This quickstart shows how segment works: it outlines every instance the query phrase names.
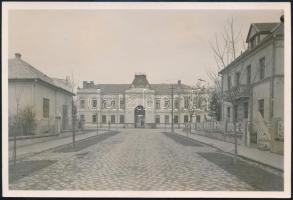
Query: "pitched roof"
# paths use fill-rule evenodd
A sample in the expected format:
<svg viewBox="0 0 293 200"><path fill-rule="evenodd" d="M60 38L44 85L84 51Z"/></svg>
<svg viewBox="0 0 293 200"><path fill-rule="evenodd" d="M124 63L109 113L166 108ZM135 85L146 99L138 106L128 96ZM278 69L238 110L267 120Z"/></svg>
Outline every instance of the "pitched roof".
<svg viewBox="0 0 293 200"><path fill-rule="evenodd" d="M38 79L51 85L55 87L60 88L68 92L72 93L69 87L69 85L66 85L66 80L48 77L48 76L32 66L28 63L24 61L20 58L13 58L8 60L8 79Z"/></svg>
<svg viewBox="0 0 293 200"><path fill-rule="evenodd" d="M121 94L125 92L125 90L129 89L130 88L130 84L96 84L91 88L100 89L103 94ZM155 94L159 94L164 95L170 94L172 84L150 84L150 89L151 89L155 91ZM180 91L192 88L189 86L184 84L180 84L180 86L176 83L177 84L173 84L175 90L173 91L176 92L180 90ZM87 86L86 88L88 88Z"/></svg>
<svg viewBox="0 0 293 200"><path fill-rule="evenodd" d="M274 22L276 23L253 23L251 24L247 35L246 42L248 42L251 30L252 30L253 27L257 33L271 33L274 28L279 24L281 23L277 22Z"/></svg>

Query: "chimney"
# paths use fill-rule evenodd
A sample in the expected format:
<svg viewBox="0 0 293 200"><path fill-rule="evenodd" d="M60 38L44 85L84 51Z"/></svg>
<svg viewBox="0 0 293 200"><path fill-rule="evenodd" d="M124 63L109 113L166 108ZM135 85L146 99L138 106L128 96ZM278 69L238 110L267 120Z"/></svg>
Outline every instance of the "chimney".
<svg viewBox="0 0 293 200"><path fill-rule="evenodd" d="M15 53L15 58L20 59L21 59L21 54L19 53Z"/></svg>
<svg viewBox="0 0 293 200"><path fill-rule="evenodd" d="M83 81L83 88L87 88L87 81Z"/></svg>
<svg viewBox="0 0 293 200"><path fill-rule="evenodd" d="M178 80L178 85L181 85L181 80Z"/></svg>
<svg viewBox="0 0 293 200"><path fill-rule="evenodd" d="M284 16L283 14L280 18L280 20L283 24L284 22Z"/></svg>

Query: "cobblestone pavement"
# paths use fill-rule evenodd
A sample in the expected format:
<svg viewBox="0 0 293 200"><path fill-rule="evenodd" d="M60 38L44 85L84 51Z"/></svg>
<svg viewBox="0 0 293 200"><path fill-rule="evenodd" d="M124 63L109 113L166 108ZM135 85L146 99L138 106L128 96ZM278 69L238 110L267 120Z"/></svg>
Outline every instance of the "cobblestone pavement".
<svg viewBox="0 0 293 200"><path fill-rule="evenodd" d="M197 191L201 190L206 191L230 191L257 190L253 186L233 175L221 167L200 155L202 153L216 152L216 150L205 145L184 145L181 140L179 143L174 137L168 137L159 130L130 129L126 129L115 135L79 151L59 152L54 150L45 152L26 159L26 161L35 161L46 160L57 161L48 166L31 173L26 176L11 182L9 186L11 190L120 190L137 190L144 191L148 190L159 191L173 190L182 191Z"/></svg>

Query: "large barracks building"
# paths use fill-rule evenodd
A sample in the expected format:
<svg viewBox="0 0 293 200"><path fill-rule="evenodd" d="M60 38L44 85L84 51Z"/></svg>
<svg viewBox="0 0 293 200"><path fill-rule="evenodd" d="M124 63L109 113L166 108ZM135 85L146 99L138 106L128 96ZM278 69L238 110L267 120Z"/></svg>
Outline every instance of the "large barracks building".
<svg viewBox="0 0 293 200"><path fill-rule="evenodd" d="M144 128L169 127L171 126L172 100L172 90L173 92L174 125L175 129L184 126L184 124L189 122L190 118L188 107L190 102L191 87L181 83L180 79L177 83L171 84L151 84L149 83L145 74L136 74L131 84L96 84L92 81L88 82L84 80L82 88L78 88L77 93L78 102L77 105L79 118L83 123L85 128L103 127L107 127ZM199 114L195 117L197 121L201 121L205 118Z"/></svg>

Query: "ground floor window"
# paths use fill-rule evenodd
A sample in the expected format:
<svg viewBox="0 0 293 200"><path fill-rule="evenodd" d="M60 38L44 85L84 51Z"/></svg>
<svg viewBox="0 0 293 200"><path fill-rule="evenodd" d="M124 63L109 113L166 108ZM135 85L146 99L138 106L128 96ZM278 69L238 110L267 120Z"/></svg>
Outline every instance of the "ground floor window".
<svg viewBox="0 0 293 200"><path fill-rule="evenodd" d="M184 115L184 123L188 123L188 115Z"/></svg>
<svg viewBox="0 0 293 200"><path fill-rule="evenodd" d="M169 124L169 115L165 115L165 124Z"/></svg>
<svg viewBox="0 0 293 200"><path fill-rule="evenodd" d="M49 118L49 99L45 98L43 98L43 118Z"/></svg>
<svg viewBox="0 0 293 200"><path fill-rule="evenodd" d="M231 115L230 111L230 107L227 107L227 118L230 119Z"/></svg>
<svg viewBox="0 0 293 200"><path fill-rule="evenodd" d="M264 119L264 99L260 99L259 101L258 99L258 110Z"/></svg>
<svg viewBox="0 0 293 200"><path fill-rule="evenodd" d="M85 118L83 114L81 115L80 116L80 121L85 121Z"/></svg>
<svg viewBox="0 0 293 200"><path fill-rule="evenodd" d="M115 115L111 115L111 123L115 123Z"/></svg>
<svg viewBox="0 0 293 200"><path fill-rule="evenodd" d="M235 105L233 109L234 109L234 118L237 123L238 119L238 105Z"/></svg>
<svg viewBox="0 0 293 200"><path fill-rule="evenodd" d="M196 122L200 122L200 115L197 115L196 118Z"/></svg>
<svg viewBox="0 0 293 200"><path fill-rule="evenodd" d="M155 123L159 124L160 122L160 115L156 115L155 118Z"/></svg>
<svg viewBox="0 0 293 200"><path fill-rule="evenodd" d="M247 120L248 116L248 104L249 106L248 102L245 102L244 105L244 118L246 118Z"/></svg>
<svg viewBox="0 0 293 200"><path fill-rule="evenodd" d="M97 118L96 114L94 115L92 115L92 122L95 123L97 122L96 116Z"/></svg>
<svg viewBox="0 0 293 200"><path fill-rule="evenodd" d="M102 123L104 123L105 125L106 121L106 115L102 115Z"/></svg>
<svg viewBox="0 0 293 200"><path fill-rule="evenodd" d="M178 124L179 120L178 121L178 116L176 114L174 117L174 123L177 124Z"/></svg>
<svg viewBox="0 0 293 200"><path fill-rule="evenodd" d="M124 115L120 115L120 123L124 123L125 119L124 121Z"/></svg>

